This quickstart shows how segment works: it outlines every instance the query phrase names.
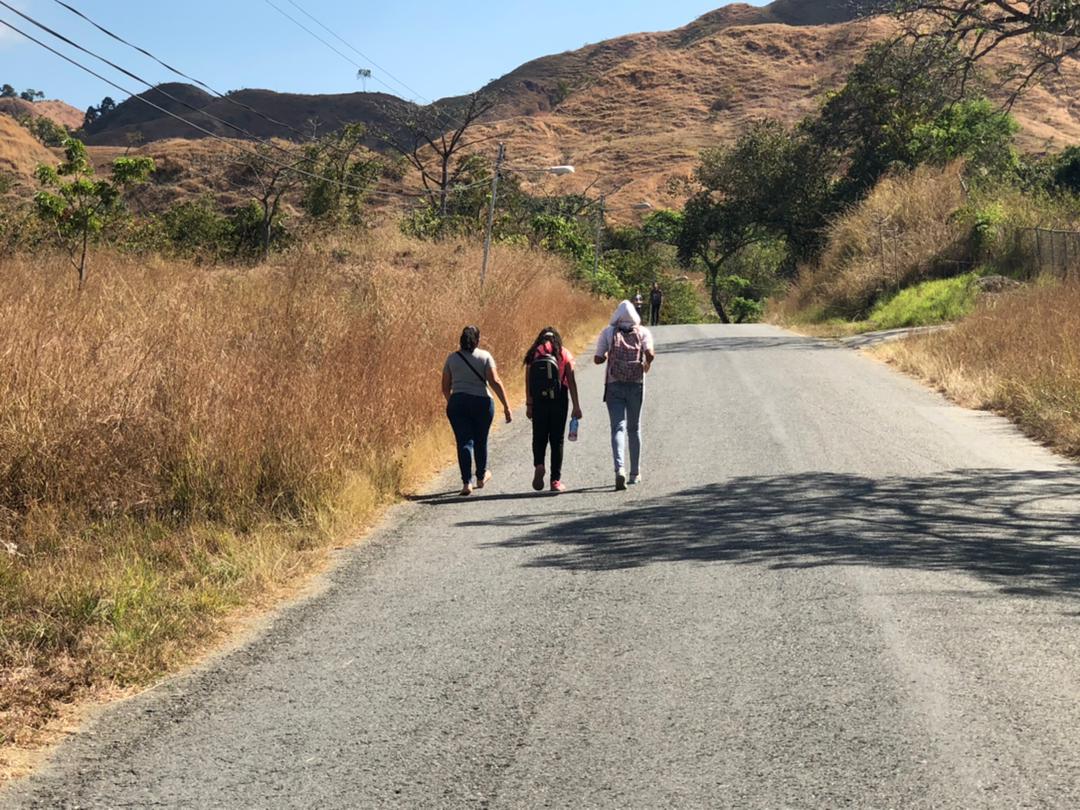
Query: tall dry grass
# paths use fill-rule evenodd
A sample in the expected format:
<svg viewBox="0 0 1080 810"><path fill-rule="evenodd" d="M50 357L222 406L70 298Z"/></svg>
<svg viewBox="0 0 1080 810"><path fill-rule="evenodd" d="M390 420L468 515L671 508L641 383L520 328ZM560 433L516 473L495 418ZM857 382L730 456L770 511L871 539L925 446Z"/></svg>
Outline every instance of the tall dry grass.
<svg viewBox="0 0 1080 810"><path fill-rule="evenodd" d="M975 314L956 326L953 330L885 346L879 352L902 368L928 381L961 405L995 411L1015 421L1027 434L1070 456L1080 457L1080 283L1064 284L1046 284L999 297L983 305Z"/></svg>
<svg viewBox="0 0 1080 810"><path fill-rule="evenodd" d="M570 288L559 260L545 255L498 247L486 289L478 287L479 249L462 243L426 245L385 230L357 243L303 249L260 269L210 271L179 263L96 255L88 288L79 295L62 260L0 259L0 742L18 741L74 693L103 682L140 683L190 657L228 612L290 582L401 485L444 420L438 376L465 323L480 324L485 344L506 367L514 365L540 327L550 322L570 327L597 319L608 306Z"/></svg>
<svg viewBox="0 0 1080 810"><path fill-rule="evenodd" d="M864 319L881 296L958 267L956 263L970 254L969 228L955 217L967 200L959 164L941 168L925 166L908 173L884 177L866 199L836 219L829 229L827 246L815 267L805 267L785 298L775 304L774 315L783 319L840 317L855 320Z"/></svg>

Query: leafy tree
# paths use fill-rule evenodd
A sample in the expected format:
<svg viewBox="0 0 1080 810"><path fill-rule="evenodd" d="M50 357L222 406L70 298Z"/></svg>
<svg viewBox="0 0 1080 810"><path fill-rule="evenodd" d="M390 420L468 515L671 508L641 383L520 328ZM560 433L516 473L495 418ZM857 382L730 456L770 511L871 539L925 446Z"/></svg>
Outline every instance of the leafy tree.
<svg viewBox="0 0 1080 810"><path fill-rule="evenodd" d="M18 94L14 87L9 84L3 84L0 88L0 98L16 98Z"/></svg>
<svg viewBox="0 0 1080 810"><path fill-rule="evenodd" d="M367 128L359 123L348 125L319 143L309 146L307 152L309 173L319 177L305 176L301 206L315 220L356 225L363 221L363 210L368 193L379 179L384 167L383 159L362 147Z"/></svg>
<svg viewBox="0 0 1080 810"><path fill-rule="evenodd" d="M1080 195L1080 146L1075 146L1067 149L1053 161L1053 169L1052 184L1059 189Z"/></svg>
<svg viewBox="0 0 1080 810"><path fill-rule="evenodd" d="M936 119L956 101L964 97L963 80L955 68L957 55L927 43L911 47L901 42L879 44L853 69L843 88L830 96L819 113L803 122L801 128L817 144L833 153L836 166L844 166L837 192L844 203L855 202L871 189L884 174L896 165L911 167L918 164L916 128Z"/></svg>
<svg viewBox="0 0 1080 810"><path fill-rule="evenodd" d="M1019 169L1019 156L1012 143L1020 127L1013 117L983 97L959 102L946 108L931 121L913 126L911 147L913 162L942 165L958 159L966 159L969 172L981 176L999 178L1014 174Z"/></svg>
<svg viewBox="0 0 1080 810"><path fill-rule="evenodd" d="M97 179L87 156L85 146L77 139L69 138L64 142L65 159L58 167L39 165L35 173L43 188L34 196L37 215L54 228L60 242L68 252L73 268L77 271L80 290L84 286L87 273L87 254L89 244L98 238L107 226L121 217L125 211L122 196L124 190L147 180L154 169L154 160L144 157L120 157L113 162L111 180Z"/></svg>
<svg viewBox="0 0 1080 810"><path fill-rule="evenodd" d="M790 132L777 122L766 121L755 125L732 146L706 150L695 175L702 189L686 203L677 242L679 260L687 267L697 262L704 268L714 307L723 323L732 320L726 308L728 260L750 246L765 242L784 244L787 256L778 269L783 275L792 275L797 262L812 255L822 244L824 227L833 204L829 156L802 132Z"/></svg>
<svg viewBox="0 0 1080 810"><path fill-rule="evenodd" d="M26 115L17 117L18 122L28 129L33 136L45 146L57 148L62 147L65 141L70 135L68 131L63 125L59 124L44 116L34 116Z"/></svg>
<svg viewBox="0 0 1080 810"><path fill-rule="evenodd" d="M45 98L44 92L33 89L27 89L18 95L21 99L32 103Z"/></svg>

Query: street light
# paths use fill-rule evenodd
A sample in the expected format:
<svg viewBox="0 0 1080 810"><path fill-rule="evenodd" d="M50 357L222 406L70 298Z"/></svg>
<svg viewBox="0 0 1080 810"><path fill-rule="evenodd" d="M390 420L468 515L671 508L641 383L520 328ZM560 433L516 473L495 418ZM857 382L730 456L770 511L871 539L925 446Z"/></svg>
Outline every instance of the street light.
<svg viewBox="0 0 1080 810"><path fill-rule="evenodd" d="M500 172L505 159L505 144L500 144L492 181L491 197L485 236L483 259L480 281L481 289L485 283L489 259L492 239L495 210ZM575 167L571 165L560 165L551 167L520 170L526 172L545 173L560 176L575 174Z"/></svg>

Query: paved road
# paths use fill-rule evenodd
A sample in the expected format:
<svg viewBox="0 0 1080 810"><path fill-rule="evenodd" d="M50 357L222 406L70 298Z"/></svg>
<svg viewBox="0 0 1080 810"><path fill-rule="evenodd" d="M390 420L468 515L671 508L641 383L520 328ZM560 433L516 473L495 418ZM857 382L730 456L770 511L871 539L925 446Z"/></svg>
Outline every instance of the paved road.
<svg viewBox="0 0 1080 810"><path fill-rule="evenodd" d="M51 767L0 800L11 807L273 807L949 808L1080 807L1080 476L993 417L964 412L856 353L762 327L688 327L659 330L661 353L649 390L647 487L613 494L596 369L583 374L587 419L565 476L574 492L555 498L526 495L530 463L524 426L499 434L496 485L481 499L436 498L401 508L373 541L346 554L326 593L288 610L256 641L195 673L109 711L60 753Z"/></svg>

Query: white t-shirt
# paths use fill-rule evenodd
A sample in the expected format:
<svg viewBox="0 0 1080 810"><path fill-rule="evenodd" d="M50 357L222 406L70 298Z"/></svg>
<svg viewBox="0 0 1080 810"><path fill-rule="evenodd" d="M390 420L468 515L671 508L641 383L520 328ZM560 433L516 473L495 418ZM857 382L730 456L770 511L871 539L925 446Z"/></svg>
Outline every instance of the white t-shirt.
<svg viewBox="0 0 1080 810"><path fill-rule="evenodd" d="M495 361L491 354L481 349L477 349L470 353L462 353L454 352L449 355L443 369L451 374L451 394L465 394L473 396L489 397L486 381L488 377L488 372L496 369Z"/></svg>
<svg viewBox="0 0 1080 810"><path fill-rule="evenodd" d="M595 357L606 357L611 350L616 328L615 326L609 326L599 335L595 352ZM655 347L653 335L650 330L642 326L637 327L642 337L642 347L645 353L655 353ZM607 378L606 382L610 382L610 365L606 371Z"/></svg>

